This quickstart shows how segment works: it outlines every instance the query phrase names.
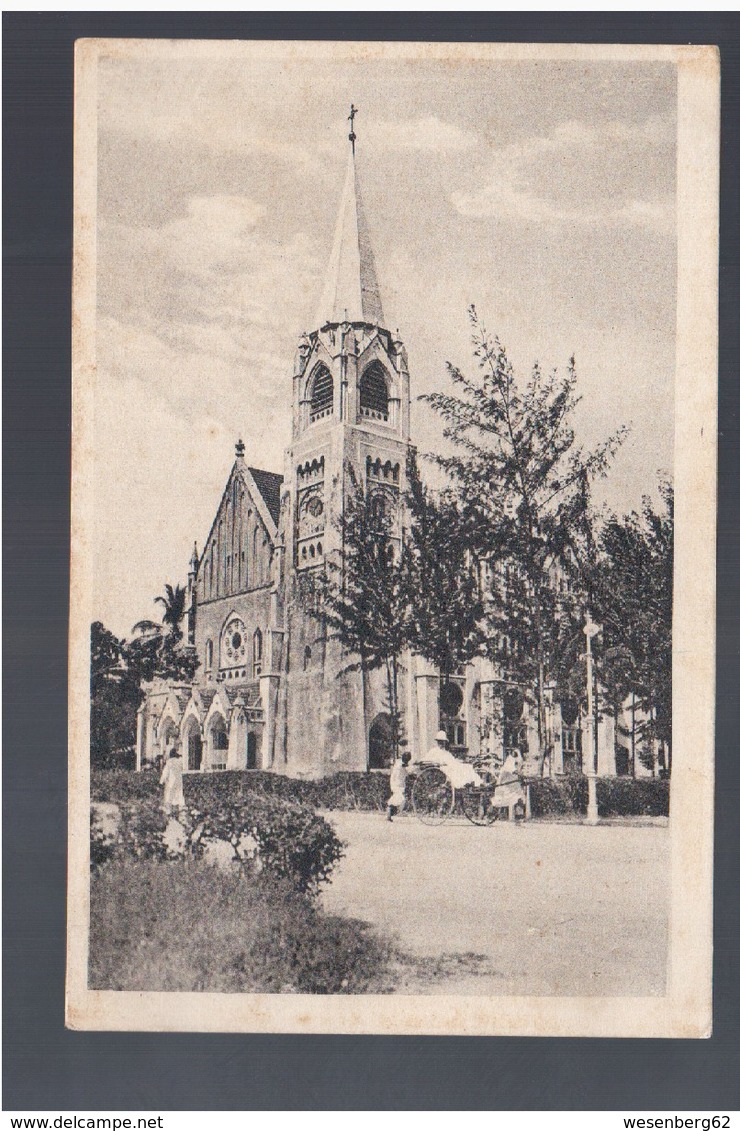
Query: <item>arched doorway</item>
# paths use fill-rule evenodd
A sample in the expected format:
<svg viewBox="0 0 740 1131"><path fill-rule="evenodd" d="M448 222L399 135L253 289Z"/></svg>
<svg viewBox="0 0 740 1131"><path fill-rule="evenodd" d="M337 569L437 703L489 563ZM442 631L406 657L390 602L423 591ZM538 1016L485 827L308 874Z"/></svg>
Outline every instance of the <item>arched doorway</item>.
<svg viewBox="0 0 740 1131"><path fill-rule="evenodd" d="M160 737L160 747L161 755L165 758L167 757L171 748L177 744L179 740L179 729L176 724L171 718L167 718L162 726Z"/></svg>
<svg viewBox="0 0 740 1131"><path fill-rule="evenodd" d="M369 769L390 769L394 754L392 735L392 723L391 716L387 713L380 713L374 718L369 731L369 752L368 763Z"/></svg>
<svg viewBox="0 0 740 1131"><path fill-rule="evenodd" d="M203 746L199 723L195 717L191 716L188 721L185 736L185 743L187 755L187 769L190 771L199 771L202 766Z"/></svg>
<svg viewBox="0 0 740 1131"><path fill-rule="evenodd" d="M465 719L461 715L464 699L464 694L459 682L448 679L442 683L439 696L440 722L441 728L447 733L450 750L454 752L464 752L467 748L467 736Z"/></svg>
<svg viewBox="0 0 740 1131"><path fill-rule="evenodd" d="M214 771L226 770L228 746L228 732L225 721L222 716L216 714L209 728L209 768Z"/></svg>
<svg viewBox="0 0 740 1131"><path fill-rule="evenodd" d="M526 757L528 750L527 725L524 716L525 700L522 691L518 688L509 688L505 693L503 699L503 753L505 759L512 751L517 751Z"/></svg>
<svg viewBox="0 0 740 1131"><path fill-rule="evenodd" d="M573 698L564 698L561 703L563 772L569 774L580 773L582 768L582 737L579 702Z"/></svg>
<svg viewBox="0 0 740 1131"><path fill-rule="evenodd" d="M247 734L247 749L246 768L249 770L254 770L258 768L258 740L256 732L250 730Z"/></svg>

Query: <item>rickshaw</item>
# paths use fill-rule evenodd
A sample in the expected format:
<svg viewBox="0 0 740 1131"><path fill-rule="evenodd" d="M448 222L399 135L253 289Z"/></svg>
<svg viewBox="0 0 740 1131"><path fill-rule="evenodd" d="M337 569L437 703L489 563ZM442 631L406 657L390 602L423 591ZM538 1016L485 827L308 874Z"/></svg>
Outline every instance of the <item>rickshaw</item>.
<svg viewBox="0 0 740 1131"><path fill-rule="evenodd" d="M511 782L500 785L491 756L481 756L471 763L473 769L481 780L480 784L469 784L456 789L440 764L429 761L420 762L418 775L413 783L411 799L413 811L423 824L440 825L449 818L459 805L467 819L477 826L490 825L496 821L502 808L509 809L514 820L525 816L524 792L520 789L521 797L512 805L510 800L502 801L502 790L510 786Z"/></svg>

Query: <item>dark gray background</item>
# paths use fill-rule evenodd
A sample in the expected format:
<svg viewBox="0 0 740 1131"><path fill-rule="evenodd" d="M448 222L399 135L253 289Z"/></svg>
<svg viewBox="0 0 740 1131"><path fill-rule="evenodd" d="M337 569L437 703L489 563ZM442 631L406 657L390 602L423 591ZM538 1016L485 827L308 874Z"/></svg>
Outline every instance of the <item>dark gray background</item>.
<svg viewBox="0 0 740 1131"><path fill-rule="evenodd" d="M4 223L4 651L4 1109L15 1109L467 1109L599 1109L726 1110L740 1108L740 921L738 893L738 804L740 800L738 671L740 546L738 523L738 381L740 286L738 271L738 115L740 20L736 14L654 13L387 14L4 13ZM73 42L91 36L718 43L722 52L722 124L720 468L718 607L717 816L715 880L715 1030L709 1041L255 1036L75 1033L64 1030L66 815L66 663L68 598Z"/></svg>

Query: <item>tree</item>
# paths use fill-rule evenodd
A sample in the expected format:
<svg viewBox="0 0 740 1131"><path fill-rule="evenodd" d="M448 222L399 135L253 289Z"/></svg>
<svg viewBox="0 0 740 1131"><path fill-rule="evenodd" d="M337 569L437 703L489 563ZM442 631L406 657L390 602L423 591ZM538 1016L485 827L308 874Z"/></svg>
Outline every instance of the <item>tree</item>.
<svg viewBox="0 0 740 1131"><path fill-rule="evenodd" d="M130 671L126 662L126 645L100 622L94 622L91 627L91 707L90 720L91 728L90 747L91 763L96 766L131 765L131 754L136 732L136 714L141 698L138 679Z"/></svg>
<svg viewBox="0 0 740 1131"><path fill-rule="evenodd" d="M137 622L132 629L133 636L126 646L127 665L137 674L139 681L150 681L156 678L187 682L191 681L198 666L194 650L180 646L183 636L180 626L186 613L187 592L184 586L165 584L165 595L153 599L164 608L161 624L147 619Z"/></svg>
<svg viewBox="0 0 740 1131"><path fill-rule="evenodd" d="M657 510L649 497L643 497L641 510L620 518L612 514L604 525L600 539L600 555L594 578L594 609L604 626L605 644L630 658L634 690L648 719L642 733L645 737L663 742L670 750L672 722L672 639L674 508L673 486L666 479L659 486L664 508ZM651 754L647 760L652 768L656 768Z"/></svg>
<svg viewBox="0 0 740 1131"><path fill-rule="evenodd" d="M147 619L136 623L131 640L119 639L100 622L91 625L91 761L96 765L131 764L131 752L136 739L136 715L145 695L141 684L157 679L191 683L198 665L194 650L181 647L182 633L179 626L185 614L186 592L184 587L165 585L166 596L154 599L165 607L162 624Z"/></svg>
<svg viewBox="0 0 740 1131"><path fill-rule="evenodd" d="M409 570L408 553L397 527L397 517L379 496L368 495L358 481L352 466L347 467L350 488L343 513L337 524L341 537L341 548L318 582L320 599L312 610L323 622L329 639L337 640L352 658L344 670L368 672L381 669L385 675L388 710L391 721L391 742L395 752L400 737L399 686L400 658L409 641Z"/></svg>
<svg viewBox="0 0 740 1131"><path fill-rule="evenodd" d="M472 339L480 375L469 379L454 365L447 366L456 392L428 394L425 398L445 421L444 436L450 441L454 452L434 458L450 477L451 485L462 512L471 516L471 548L485 565L490 600L487 631L488 653L499 662L505 658L508 669L531 688L537 701L540 751L545 752L545 685L553 665L561 632L563 604L578 583L578 556L583 554L583 525L589 502L589 487L594 478L605 475L628 430L623 427L589 452L576 444L571 418L577 405L575 360L571 358L564 377L554 370L547 377L536 363L527 381L517 379L499 338L490 339L474 308L470 308ZM566 592L553 592L553 566L565 574Z"/></svg>
<svg viewBox="0 0 740 1131"><path fill-rule="evenodd" d="M140 683L160 679L181 682L190 682L193 678L199 662L193 649L182 649L180 640L170 632L158 635L135 636L125 644L125 658L128 669L132 672Z"/></svg>
<svg viewBox="0 0 740 1131"><path fill-rule="evenodd" d="M472 538L468 520L450 490L434 495L422 482L413 452L407 462L408 489L406 499L409 526L407 544L410 610L408 638L411 649L439 668L444 685L451 672L470 661L480 647L480 627L485 613L476 564L468 548Z"/></svg>
<svg viewBox="0 0 740 1131"><path fill-rule="evenodd" d="M168 627L170 633L177 641L183 637L180 625L185 615L186 609L187 591L181 584L173 586L165 584L165 595L155 597L155 603L161 604L164 608L162 619L164 625Z"/></svg>

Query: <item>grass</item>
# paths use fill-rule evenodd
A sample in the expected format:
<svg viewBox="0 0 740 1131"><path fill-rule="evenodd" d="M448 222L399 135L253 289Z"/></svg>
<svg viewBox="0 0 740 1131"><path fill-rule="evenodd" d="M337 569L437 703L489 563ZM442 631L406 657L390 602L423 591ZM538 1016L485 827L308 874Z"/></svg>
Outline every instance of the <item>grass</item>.
<svg viewBox="0 0 740 1131"><path fill-rule="evenodd" d="M362 922L324 913L309 897L298 892L285 881L253 879L199 860L155 861L112 860L91 876L91 913L89 983L91 989L161 991L344 993L389 992L393 949L390 943Z"/></svg>

